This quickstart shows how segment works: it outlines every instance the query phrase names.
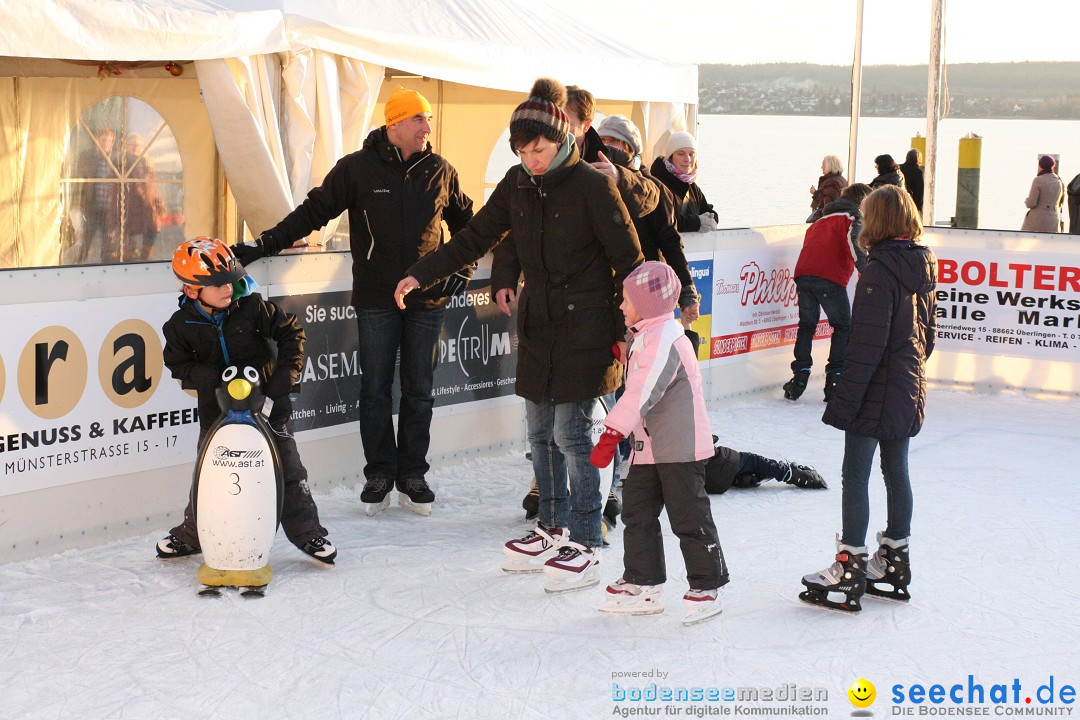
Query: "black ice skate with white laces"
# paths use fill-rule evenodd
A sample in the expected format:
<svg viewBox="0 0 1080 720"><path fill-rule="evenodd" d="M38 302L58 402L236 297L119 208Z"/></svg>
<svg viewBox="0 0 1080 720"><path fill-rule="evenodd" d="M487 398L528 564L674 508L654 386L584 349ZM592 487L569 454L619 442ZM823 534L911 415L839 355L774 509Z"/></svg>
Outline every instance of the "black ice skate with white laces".
<svg viewBox="0 0 1080 720"><path fill-rule="evenodd" d="M909 556L909 538L894 540L879 532L877 536L879 547L867 564L867 580L866 595L902 602L910 602L910 595L907 589L911 579Z"/></svg>
<svg viewBox="0 0 1080 720"><path fill-rule="evenodd" d="M337 555L337 549L324 537L316 536L304 544L300 549L306 554L323 563L332 565Z"/></svg>
<svg viewBox="0 0 1080 720"><path fill-rule="evenodd" d="M503 571L510 573L538 573L543 571L545 562L556 555L566 540L566 532L560 528L549 529L538 523L536 528L521 538L509 541L504 546L504 553L507 559L502 566Z"/></svg>
<svg viewBox="0 0 1080 720"><path fill-rule="evenodd" d="M823 478L814 468L796 463L787 463L788 470L784 477L780 479L781 482L793 485L802 489L827 489L828 486Z"/></svg>
<svg viewBox="0 0 1080 720"><path fill-rule="evenodd" d="M811 372L809 369L793 371L793 378L783 385L785 398L794 401L799 399L806 389Z"/></svg>
<svg viewBox="0 0 1080 720"><path fill-rule="evenodd" d="M195 554L201 553L201 549L195 546L189 545L176 536L171 534L158 542L156 546L157 556L163 559L169 559L183 557Z"/></svg>
<svg viewBox="0 0 1080 720"><path fill-rule="evenodd" d="M599 576L600 548L588 548L571 540L559 548L559 553L545 562L543 569L547 577L544 588L549 594L558 594L592 587L599 584Z"/></svg>
<svg viewBox="0 0 1080 720"><path fill-rule="evenodd" d="M802 582L807 589L799 594L800 599L808 603L846 612L858 612L862 609L860 600L866 589L867 548L848 546L837 540L837 548L836 561L829 567L817 573L804 576Z"/></svg>
<svg viewBox="0 0 1080 720"><path fill-rule="evenodd" d="M620 578L605 588L605 601L598 606L598 611L603 613L633 615L649 615L663 613L664 607L660 601L663 585L638 585Z"/></svg>
<svg viewBox="0 0 1080 720"><path fill-rule="evenodd" d="M399 503L402 507L422 516L429 516L436 497L423 478L407 478L396 482L399 495Z"/></svg>
<svg viewBox="0 0 1080 720"><path fill-rule="evenodd" d="M364 504L365 512L368 516L372 516L381 511L386 509L389 504L389 493L393 488L393 484L390 480L383 478L370 478L366 482L363 490L361 494L361 500Z"/></svg>

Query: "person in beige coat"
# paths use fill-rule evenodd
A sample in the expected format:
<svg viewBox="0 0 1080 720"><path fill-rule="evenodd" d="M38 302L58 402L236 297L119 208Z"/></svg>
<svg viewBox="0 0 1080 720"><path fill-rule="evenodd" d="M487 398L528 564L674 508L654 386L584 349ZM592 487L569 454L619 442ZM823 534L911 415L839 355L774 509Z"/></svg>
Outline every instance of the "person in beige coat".
<svg viewBox="0 0 1080 720"><path fill-rule="evenodd" d="M1053 157L1044 154L1039 160L1039 173L1032 182L1031 189L1025 203L1029 210L1021 227L1021 231L1057 233L1061 231L1061 208L1064 196L1064 186L1059 176L1054 172L1056 163Z"/></svg>

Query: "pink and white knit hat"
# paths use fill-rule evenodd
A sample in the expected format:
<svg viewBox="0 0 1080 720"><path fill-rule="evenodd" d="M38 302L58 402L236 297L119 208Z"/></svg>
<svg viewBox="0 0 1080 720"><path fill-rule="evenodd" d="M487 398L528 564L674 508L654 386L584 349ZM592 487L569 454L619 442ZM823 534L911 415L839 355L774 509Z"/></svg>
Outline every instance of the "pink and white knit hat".
<svg viewBox="0 0 1080 720"><path fill-rule="evenodd" d="M681 284L674 270L667 264L656 261L646 261L631 272L624 281L623 288L625 294L633 304L637 312L643 320L671 313L676 307L681 288Z"/></svg>

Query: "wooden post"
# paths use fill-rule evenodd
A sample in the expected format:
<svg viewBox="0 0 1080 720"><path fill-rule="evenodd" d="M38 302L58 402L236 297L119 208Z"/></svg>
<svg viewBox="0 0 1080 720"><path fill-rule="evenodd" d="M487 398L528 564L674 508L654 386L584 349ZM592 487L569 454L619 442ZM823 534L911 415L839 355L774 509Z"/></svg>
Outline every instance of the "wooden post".
<svg viewBox="0 0 1080 720"><path fill-rule="evenodd" d="M941 105L942 56L944 37L944 0L931 0L931 36L928 72L926 155L925 159L924 178L923 225L932 225L934 220L937 142L937 134Z"/></svg>

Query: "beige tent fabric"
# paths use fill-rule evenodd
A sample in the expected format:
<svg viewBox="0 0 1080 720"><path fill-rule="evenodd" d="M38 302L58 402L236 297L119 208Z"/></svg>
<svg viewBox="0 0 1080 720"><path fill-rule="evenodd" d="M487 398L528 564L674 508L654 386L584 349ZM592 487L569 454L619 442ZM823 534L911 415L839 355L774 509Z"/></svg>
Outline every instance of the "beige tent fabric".
<svg viewBox="0 0 1080 720"><path fill-rule="evenodd" d="M359 148L376 103L384 68L308 48L302 52L227 59L198 61L197 68L220 156L240 214L254 234L273 226L305 198L340 157ZM335 230L336 221L322 231L327 236Z"/></svg>

